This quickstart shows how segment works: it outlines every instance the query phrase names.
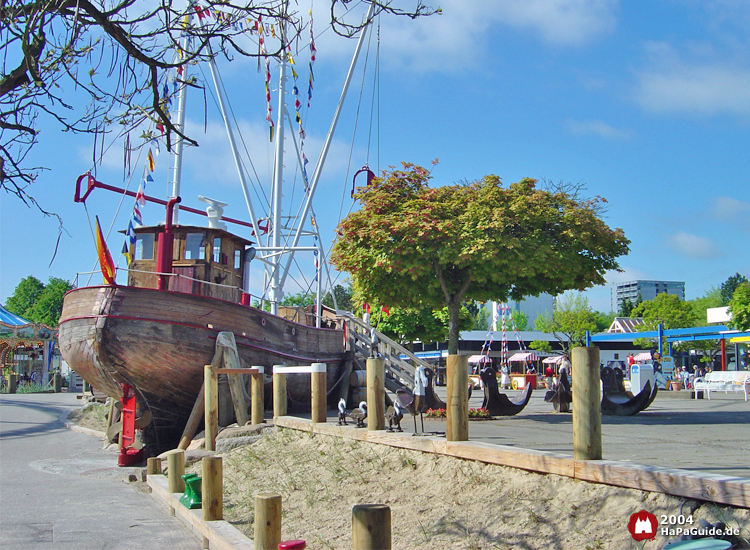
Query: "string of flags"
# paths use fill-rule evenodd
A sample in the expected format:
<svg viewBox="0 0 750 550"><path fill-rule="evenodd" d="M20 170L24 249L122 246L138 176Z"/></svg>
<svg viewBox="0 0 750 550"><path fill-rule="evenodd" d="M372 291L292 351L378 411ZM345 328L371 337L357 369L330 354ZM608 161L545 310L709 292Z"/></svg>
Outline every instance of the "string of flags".
<svg viewBox="0 0 750 550"><path fill-rule="evenodd" d="M124 243L121 252L126 260L129 267L133 259L131 248L135 246L136 242L135 226L143 226L142 208L145 208L146 200L145 190L148 184L154 182L153 178L151 174L155 169L155 156L159 156L160 148L158 139L153 138L149 145L146 162L144 168L143 177L139 185L134 203L132 215L129 221Z"/></svg>

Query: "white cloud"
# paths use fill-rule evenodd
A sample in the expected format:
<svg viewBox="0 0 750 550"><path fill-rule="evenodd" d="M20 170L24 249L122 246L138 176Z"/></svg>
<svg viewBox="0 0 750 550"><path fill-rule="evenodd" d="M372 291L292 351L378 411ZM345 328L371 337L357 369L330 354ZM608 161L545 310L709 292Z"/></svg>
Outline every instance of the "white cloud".
<svg viewBox="0 0 750 550"><path fill-rule="evenodd" d="M579 135L595 135L610 140L618 140L629 139L631 135L630 131L616 128L600 120L594 120L580 121L570 120L568 123L571 133Z"/></svg>
<svg viewBox="0 0 750 550"><path fill-rule="evenodd" d="M740 226L744 229L750 229L750 203L738 200L732 197L721 196L715 199L711 209L711 213L715 220L722 222L736 224Z"/></svg>
<svg viewBox="0 0 750 550"><path fill-rule="evenodd" d="M413 20L389 16L382 19L382 48L388 61L417 71L451 71L487 62L487 43L491 33L507 32L507 28L532 34L554 47L576 47L587 43L615 27L619 0L505 0L501 2L453 0L439 2L443 14Z"/></svg>
<svg viewBox="0 0 750 550"><path fill-rule="evenodd" d="M641 71L637 75L637 85L634 96L636 102L649 111L669 113L684 112L701 115L713 115L721 113L750 114L750 68L727 61L712 59L699 59L692 61L684 61L681 54L672 46L662 43L651 43L646 46L650 54L652 67ZM711 51L697 53L698 57L712 57ZM697 52L699 48L691 48Z"/></svg>
<svg viewBox="0 0 750 550"><path fill-rule="evenodd" d="M723 255L721 249L711 239L690 234L683 231L681 231L673 235L667 237L667 245L677 253L688 258L699 259L709 259L719 257Z"/></svg>

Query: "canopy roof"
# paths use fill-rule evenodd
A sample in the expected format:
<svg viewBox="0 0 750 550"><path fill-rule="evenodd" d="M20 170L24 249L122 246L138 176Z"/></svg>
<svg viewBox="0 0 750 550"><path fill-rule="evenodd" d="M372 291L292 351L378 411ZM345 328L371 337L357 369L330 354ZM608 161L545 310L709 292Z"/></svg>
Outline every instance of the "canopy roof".
<svg viewBox="0 0 750 550"><path fill-rule="evenodd" d="M10 312L1 305L0 306L0 322L10 325L19 326L32 324L31 322L17 315Z"/></svg>
<svg viewBox="0 0 750 550"><path fill-rule="evenodd" d="M533 361L538 359L538 357L535 353L531 352L520 352L513 355L508 359L512 362L515 361L521 362L522 361Z"/></svg>
<svg viewBox="0 0 750 550"><path fill-rule="evenodd" d="M473 355L468 358L468 362L471 363L478 363L491 362L491 360L489 356L485 355Z"/></svg>
<svg viewBox="0 0 750 550"><path fill-rule="evenodd" d="M561 356L553 356L544 358L542 361L543 364L560 364L563 358L563 356L559 355Z"/></svg>
<svg viewBox="0 0 750 550"><path fill-rule="evenodd" d="M635 361L651 361L652 357L650 352L642 352L635 355L634 358Z"/></svg>

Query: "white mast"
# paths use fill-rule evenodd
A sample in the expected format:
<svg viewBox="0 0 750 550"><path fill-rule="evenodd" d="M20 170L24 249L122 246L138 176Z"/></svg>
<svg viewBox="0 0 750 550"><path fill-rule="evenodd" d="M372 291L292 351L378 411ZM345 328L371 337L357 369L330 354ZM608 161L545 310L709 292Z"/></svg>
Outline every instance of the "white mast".
<svg viewBox="0 0 750 550"><path fill-rule="evenodd" d="M273 178L271 213L271 247L278 250L281 245L281 237L282 227L281 222L283 171L284 124L286 77L286 25L282 24L280 31L282 53L280 62L279 77L278 105L276 126L275 159ZM271 276L271 285L269 295L271 302L271 313L278 314L278 303L283 299L284 295L279 271L281 254L274 256L272 261L273 269ZM288 2L284 2L284 12L286 13Z"/></svg>
<svg viewBox="0 0 750 550"><path fill-rule="evenodd" d="M175 134L175 144L170 155L170 175L169 182L171 185L171 197L176 197L180 196L180 187L182 167L182 156L184 140L181 135ZM186 105L186 96L188 71L188 65L187 63L182 66L183 70L182 78L179 82L179 89L177 110L174 125L180 133L184 133ZM178 219L179 205L175 205L172 222L177 225Z"/></svg>

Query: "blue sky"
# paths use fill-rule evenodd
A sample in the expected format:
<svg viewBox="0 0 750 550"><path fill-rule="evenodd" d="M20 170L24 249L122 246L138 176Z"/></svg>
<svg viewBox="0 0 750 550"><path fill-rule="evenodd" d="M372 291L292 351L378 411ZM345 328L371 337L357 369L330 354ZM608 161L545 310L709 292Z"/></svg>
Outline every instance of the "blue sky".
<svg viewBox="0 0 750 550"><path fill-rule="evenodd" d="M438 3L444 14L415 21L391 17L382 17L380 31L379 108L372 109L374 42L371 47L364 90L359 103L361 75L354 81L315 204L324 242L332 241L334 225L350 206L348 195L353 173L369 159L370 167L381 169L405 161L426 165L437 158L433 182L437 186L497 173L508 184L524 177L585 183L590 194L608 199L607 224L623 228L631 242L631 254L621 259L622 273L608 273L608 282L642 279L685 281L687 299L698 297L736 272L750 276L746 247L750 222L748 134L750 116L750 4L739 0L622 2L615 0L506 0L502 2L449 0ZM0 303L5 301L21 278L31 274L45 281L52 275L70 280L94 267L95 252L84 208L72 202L75 178L91 167L92 138L67 135L47 122L32 160L48 168L30 190L43 206L63 216L65 227L57 256L49 268L57 237L57 224L7 194L0 195ZM228 202L227 216L247 217L219 118L208 95L208 120L203 120L203 97L188 114L188 127L202 146L186 152L183 202L199 208L198 193ZM316 44L315 87L311 108L305 111L308 158L317 158L355 44L324 31L325 7L320 0L315 5ZM268 144L262 74L256 73L254 61L219 63L239 124L261 180L267 180L273 156ZM122 185L122 144L115 144L98 169L97 178L113 185ZM89 201L88 213L99 215L106 230L111 223L120 198L98 189ZM167 156L162 147L150 194L165 197ZM602 286L587 293L593 307L605 312L610 310L610 286ZM113 230L125 229L133 202L124 200ZM143 214L147 224L162 220L162 209L149 203ZM114 232L107 241L115 257L122 246L122 237ZM297 57L303 94L307 59L303 51ZM357 137L352 138L358 104Z"/></svg>

